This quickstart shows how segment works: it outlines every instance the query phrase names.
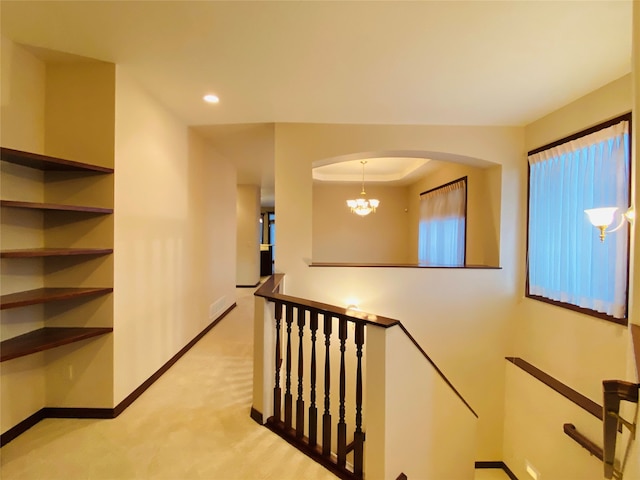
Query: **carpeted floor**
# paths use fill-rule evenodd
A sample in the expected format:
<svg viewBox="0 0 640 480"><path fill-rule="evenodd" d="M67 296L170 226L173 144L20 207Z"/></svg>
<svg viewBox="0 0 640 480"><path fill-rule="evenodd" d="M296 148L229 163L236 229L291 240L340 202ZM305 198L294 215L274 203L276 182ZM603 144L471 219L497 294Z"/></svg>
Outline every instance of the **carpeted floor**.
<svg viewBox="0 0 640 480"><path fill-rule="evenodd" d="M203 479L211 480L242 479L336 479L333 475L250 418L252 373L253 289L237 289L237 307L226 317L118 418L111 420L48 419L41 422L0 450L1 461L0 476L1 480L24 479L50 480L103 479L165 479L180 480Z"/></svg>
<svg viewBox="0 0 640 480"><path fill-rule="evenodd" d="M250 419L252 384L253 289L237 289L237 307L228 315L120 416L111 420L46 419L0 449L0 479L5 480L23 479L50 480L110 479L225 480L237 479L310 480L337 479L333 475L271 432ZM477 470L476 480L501 480L509 478L500 470Z"/></svg>

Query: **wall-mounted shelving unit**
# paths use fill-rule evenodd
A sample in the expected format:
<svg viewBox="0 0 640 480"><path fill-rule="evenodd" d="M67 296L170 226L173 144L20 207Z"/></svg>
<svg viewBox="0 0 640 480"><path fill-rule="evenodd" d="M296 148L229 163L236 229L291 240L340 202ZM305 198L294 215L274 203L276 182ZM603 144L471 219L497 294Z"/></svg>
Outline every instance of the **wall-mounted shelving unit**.
<svg viewBox="0 0 640 480"><path fill-rule="evenodd" d="M111 319L110 326L81 326L75 325L37 328L27 333L10 338L0 343L0 361L4 362L16 358L107 334L113 331ZM55 175L54 183L59 184L70 178L74 180L112 174L114 169L60 158L1 147L0 157L2 161L43 172L43 189L47 191L48 175ZM0 311L53 302L65 302L73 299L93 297L110 294L113 290L112 281L107 285L94 286L78 285L58 285L62 281L58 278L55 285L48 286L43 278L44 287L14 292L0 296ZM41 211L44 219L53 212L60 216L46 223L47 228L53 224L57 230L70 229L69 225L87 218L97 216L107 216L113 213L113 208L103 206L24 201L20 199L1 199L0 206L4 208L36 210ZM15 249L0 249L0 258L18 262L27 259L40 259L44 262L58 262L73 256L79 264L90 262L97 257L112 255L113 251L111 247L77 246L74 238L73 245L62 245ZM45 225L43 225L44 244L48 243ZM47 319L46 313L42 319L46 325ZM113 238L105 240L111 244ZM76 308L74 303L69 310Z"/></svg>

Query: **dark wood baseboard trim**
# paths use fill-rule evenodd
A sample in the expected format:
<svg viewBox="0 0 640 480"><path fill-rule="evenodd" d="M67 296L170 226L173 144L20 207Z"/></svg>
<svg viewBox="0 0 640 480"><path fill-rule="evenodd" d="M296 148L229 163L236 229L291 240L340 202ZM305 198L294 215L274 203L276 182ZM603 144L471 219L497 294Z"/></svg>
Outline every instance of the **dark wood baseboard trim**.
<svg viewBox="0 0 640 480"><path fill-rule="evenodd" d="M45 418L43 411L45 409L41 409L36 412L0 435L0 447L5 445L29 429L40 421Z"/></svg>
<svg viewBox="0 0 640 480"><path fill-rule="evenodd" d="M502 469L511 480L519 480L515 475L503 461L478 461L474 463L476 469Z"/></svg>
<svg viewBox="0 0 640 480"><path fill-rule="evenodd" d="M500 461L476 461L475 464L475 469L502 469L504 464L504 462Z"/></svg>
<svg viewBox="0 0 640 480"><path fill-rule="evenodd" d="M75 418L80 419L84 418L101 419L109 419L114 418L114 408L69 408L49 407L45 407L41 410L45 416L42 418Z"/></svg>
<svg viewBox="0 0 640 480"><path fill-rule="evenodd" d="M531 375L566 398L601 420L603 419L603 407L570 387L551 376L519 357L506 357L506 360L512 363Z"/></svg>
<svg viewBox="0 0 640 480"><path fill-rule="evenodd" d="M270 417L265 424L266 427L312 459L342 480L361 480L363 476L357 476L353 473L345 468L339 467L335 461L328 457L323 455L321 447L317 445L314 447L309 446L307 437L299 438L295 437L295 430L291 429L287 429L283 422L275 420L274 417Z"/></svg>
<svg viewBox="0 0 640 480"><path fill-rule="evenodd" d="M251 409L250 416L254 421L260 425L264 424L263 420L263 416L262 413L257 410L252 406Z"/></svg>
<svg viewBox="0 0 640 480"><path fill-rule="evenodd" d="M205 335L227 315L231 311L237 306L235 302L228 309L219 316L192 340L142 384L114 408L74 408L44 407L16 425L0 435L0 447L5 445L35 425L40 421L46 418L80 418L111 419L117 417L129 406L147 389L159 378Z"/></svg>
<svg viewBox="0 0 640 480"><path fill-rule="evenodd" d="M5 445L35 425L40 421L47 418L70 418L85 419L89 418L98 419L109 419L114 418L114 409L110 408L71 408L49 407L44 407L7 431L0 436L0 447Z"/></svg>
<svg viewBox="0 0 640 480"><path fill-rule="evenodd" d="M188 351L205 335L216 325L230 312L238 305L234 303L178 352L159 369L114 408L114 418L118 416L140 396Z"/></svg>
<svg viewBox="0 0 640 480"><path fill-rule="evenodd" d="M518 480L518 478L516 476L504 462L500 462L502 463L502 468L503 470L511 480Z"/></svg>
<svg viewBox="0 0 640 480"><path fill-rule="evenodd" d="M256 288L259 284L260 286L260 281L259 281L254 285L236 285L236 288Z"/></svg>

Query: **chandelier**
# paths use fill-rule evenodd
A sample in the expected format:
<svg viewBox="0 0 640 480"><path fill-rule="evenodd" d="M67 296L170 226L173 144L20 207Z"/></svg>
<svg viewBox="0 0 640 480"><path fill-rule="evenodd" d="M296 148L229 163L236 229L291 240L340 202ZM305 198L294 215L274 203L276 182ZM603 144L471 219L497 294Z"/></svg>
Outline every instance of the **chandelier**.
<svg viewBox="0 0 640 480"><path fill-rule="evenodd" d="M365 159L360 162L362 165L362 190L359 198L347 200L347 205L351 210L351 212L356 214L360 216L365 216L372 212L375 212L380 202L376 199L367 199L365 190L364 185L364 167L367 162Z"/></svg>

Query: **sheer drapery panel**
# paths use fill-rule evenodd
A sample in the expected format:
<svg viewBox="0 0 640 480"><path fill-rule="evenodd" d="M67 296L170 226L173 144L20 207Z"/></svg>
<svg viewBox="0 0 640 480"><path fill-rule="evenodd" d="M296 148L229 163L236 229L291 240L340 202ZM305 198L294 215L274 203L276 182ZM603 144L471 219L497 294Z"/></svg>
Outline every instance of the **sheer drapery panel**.
<svg viewBox="0 0 640 480"><path fill-rule="evenodd" d="M446 266L464 266L465 262L466 210L466 177L433 190L421 194L418 249L418 260L421 265Z"/></svg>
<svg viewBox="0 0 640 480"><path fill-rule="evenodd" d="M528 293L592 310L617 318L625 318L627 297L628 226L606 237L605 243L600 241L597 230L587 219L583 210L614 205L623 213L629 205L629 129L627 120L580 138L529 156L530 173L529 188L528 271Z"/></svg>

